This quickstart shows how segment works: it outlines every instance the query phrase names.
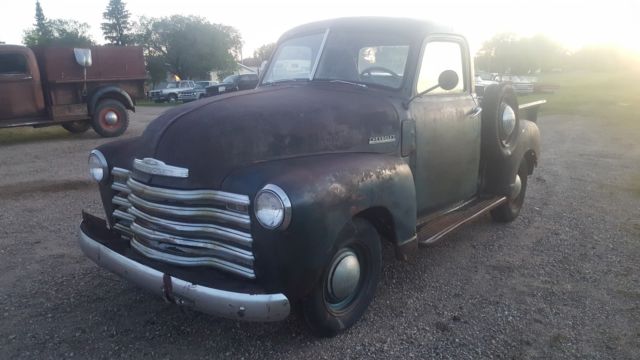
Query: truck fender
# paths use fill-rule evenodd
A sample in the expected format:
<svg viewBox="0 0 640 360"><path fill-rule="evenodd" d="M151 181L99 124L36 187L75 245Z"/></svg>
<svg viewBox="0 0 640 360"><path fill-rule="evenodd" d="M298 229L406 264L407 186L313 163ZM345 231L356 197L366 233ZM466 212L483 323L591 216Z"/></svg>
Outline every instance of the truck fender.
<svg viewBox="0 0 640 360"><path fill-rule="evenodd" d="M340 233L353 218L358 216L366 218L380 231L383 238L387 238L398 246L408 242L415 243L416 217L416 201L414 180L409 166L399 157L381 154L343 153L272 161L251 166L235 172L226 178L223 185L223 190L232 192L249 194L253 204L256 193L267 184L274 184L283 189L291 201L291 221L288 227L282 230L267 230L260 225L251 208L252 230L254 241L256 275L266 283L267 288L286 292L295 297L305 296L319 278L326 263L333 254L334 244Z"/></svg>
<svg viewBox="0 0 640 360"><path fill-rule="evenodd" d="M101 99L109 98L114 99L119 101L128 109L135 112L135 106L133 101L128 93L119 87L111 85L95 88L88 96L88 108L89 114L93 114L94 110Z"/></svg>

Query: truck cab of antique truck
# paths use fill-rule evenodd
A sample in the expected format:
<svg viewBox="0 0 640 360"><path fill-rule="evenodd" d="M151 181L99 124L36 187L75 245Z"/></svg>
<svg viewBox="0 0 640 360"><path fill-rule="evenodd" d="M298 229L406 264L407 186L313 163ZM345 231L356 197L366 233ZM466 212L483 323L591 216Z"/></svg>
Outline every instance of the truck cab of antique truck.
<svg viewBox="0 0 640 360"><path fill-rule="evenodd" d="M490 212L495 220L504 222L516 219L523 204L528 177L533 171L539 155L539 130L534 122L521 118L517 99L511 87L496 85L486 89L481 104L475 95L472 60L465 38L444 27L423 21L383 18L346 18L306 24L284 33L256 89L219 96L171 109L152 122L140 137L101 145L90 154L89 162L91 175L98 183L107 221L84 213L79 244L87 256L100 265L177 304L219 316L240 320L273 321L288 317L292 304L301 306L306 321L316 333L328 337L354 324L363 314L374 295L381 271L381 241L391 242L402 260L420 244L430 244L480 214ZM524 106L533 115L538 105Z"/></svg>
<svg viewBox="0 0 640 360"><path fill-rule="evenodd" d="M146 75L142 50L138 47L95 47L87 49L44 47L31 49L27 47L14 45L0 45L0 117L0 128L23 126L39 127L61 125L67 130L73 133L80 133L92 128L103 137L113 137L122 134L127 128L129 121L128 110L135 111L135 100L144 96L143 86Z"/></svg>

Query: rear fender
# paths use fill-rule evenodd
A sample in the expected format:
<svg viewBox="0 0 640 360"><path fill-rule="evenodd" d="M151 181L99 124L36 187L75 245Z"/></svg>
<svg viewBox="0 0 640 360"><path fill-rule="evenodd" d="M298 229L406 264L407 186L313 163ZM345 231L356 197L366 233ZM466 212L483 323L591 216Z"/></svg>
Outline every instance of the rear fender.
<svg viewBox="0 0 640 360"><path fill-rule="evenodd" d="M125 108L135 112L135 107L133 101L128 93L122 89L116 86L110 85L108 86L98 87L91 92L88 97L88 111L92 115L96 107L100 100L108 98L116 100L121 102Z"/></svg>

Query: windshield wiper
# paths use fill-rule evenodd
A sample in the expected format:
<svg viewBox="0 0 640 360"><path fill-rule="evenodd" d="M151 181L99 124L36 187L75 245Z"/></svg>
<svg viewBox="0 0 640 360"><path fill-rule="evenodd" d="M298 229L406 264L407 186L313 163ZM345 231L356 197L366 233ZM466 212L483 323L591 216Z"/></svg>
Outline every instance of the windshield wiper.
<svg viewBox="0 0 640 360"><path fill-rule="evenodd" d="M353 82L344 80L334 79L335 80L331 80L328 82L335 83L339 83L348 84L364 88L367 88L368 86L364 84L360 83Z"/></svg>
<svg viewBox="0 0 640 360"><path fill-rule="evenodd" d="M269 86L281 83L292 82L299 82L304 81L306 82L310 80L306 78L296 78L294 79L283 79L265 82L261 85L265 85Z"/></svg>

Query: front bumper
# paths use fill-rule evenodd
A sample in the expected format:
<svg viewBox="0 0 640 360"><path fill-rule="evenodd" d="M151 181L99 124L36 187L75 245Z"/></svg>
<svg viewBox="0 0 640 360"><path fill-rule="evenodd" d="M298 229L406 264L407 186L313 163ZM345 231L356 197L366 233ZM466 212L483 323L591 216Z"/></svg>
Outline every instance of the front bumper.
<svg viewBox="0 0 640 360"><path fill-rule="evenodd" d="M120 246L109 247L106 239L100 239L99 234L109 232L106 227L100 231L91 231L89 227L95 227L96 219L86 214L80 229L79 243L83 253L97 264L151 292L156 294L177 305L190 307L200 312L231 319L247 321L277 321L285 319L290 314L290 304L285 294L256 294L228 291L200 285L175 277L133 260L125 255Z"/></svg>

